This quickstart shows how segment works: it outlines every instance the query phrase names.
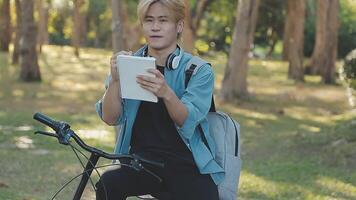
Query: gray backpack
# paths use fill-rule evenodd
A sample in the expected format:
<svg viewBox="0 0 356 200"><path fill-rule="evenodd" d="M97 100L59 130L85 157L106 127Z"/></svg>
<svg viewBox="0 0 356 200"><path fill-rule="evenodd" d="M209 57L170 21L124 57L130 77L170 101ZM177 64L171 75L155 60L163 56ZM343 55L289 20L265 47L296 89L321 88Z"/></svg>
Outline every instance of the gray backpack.
<svg viewBox="0 0 356 200"><path fill-rule="evenodd" d="M212 97L212 103L207 117L209 125L210 134L214 140L216 147L215 159L218 164L225 170L225 177L223 181L218 185L219 199L222 200L237 200L237 190L239 182L240 172L241 167L240 146L240 127L238 123L228 115L223 112L215 110L214 100ZM186 66L185 73L185 87L187 87L190 79L198 70L202 66L207 63L207 62L198 57L195 56L190 59ZM206 140L203 134L202 135L203 142L207 144ZM199 124L200 131L202 130Z"/></svg>

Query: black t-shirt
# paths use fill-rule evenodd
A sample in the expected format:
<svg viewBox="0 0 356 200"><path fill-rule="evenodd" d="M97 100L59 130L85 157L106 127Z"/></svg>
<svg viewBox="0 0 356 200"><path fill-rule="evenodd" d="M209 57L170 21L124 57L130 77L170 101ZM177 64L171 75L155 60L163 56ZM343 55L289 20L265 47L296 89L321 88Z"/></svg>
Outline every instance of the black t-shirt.
<svg viewBox="0 0 356 200"><path fill-rule="evenodd" d="M180 137L176 129L173 121L170 117L162 98L158 98L158 102L157 103L142 101L139 107L133 127L132 131L131 148L131 153L152 153L155 155L164 157L166 159L172 159L176 162L181 163L186 163L193 164L194 162L192 154L183 141ZM164 67L160 66L156 67L164 74Z"/></svg>

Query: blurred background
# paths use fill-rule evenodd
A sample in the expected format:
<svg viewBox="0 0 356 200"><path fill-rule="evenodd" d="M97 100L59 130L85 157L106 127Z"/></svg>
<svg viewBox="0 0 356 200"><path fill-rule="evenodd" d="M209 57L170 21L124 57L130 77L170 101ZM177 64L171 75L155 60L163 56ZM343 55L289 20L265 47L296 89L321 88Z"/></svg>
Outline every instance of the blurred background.
<svg viewBox="0 0 356 200"><path fill-rule="evenodd" d="M356 0L185 0L187 16L181 43L185 50L202 57L211 63L215 74L215 99L218 109L229 113L241 126L242 158L243 162L238 195L240 199L356 199L356 108L355 104L356 70ZM31 118L34 113L40 111L58 120L67 121L78 134L89 144L109 152L113 150L116 138L115 129L104 124L96 115L94 105L104 92L104 81L109 71L109 60L112 54L121 50L136 50L145 43L137 17L136 7L139 0L0 0L0 200L49 199L67 181L80 172L81 167L70 148L61 145L53 139L32 134L36 130L46 130ZM64 193L62 199L70 199L70 191L75 188L75 182ZM88 191L86 199L94 199L93 192Z"/></svg>

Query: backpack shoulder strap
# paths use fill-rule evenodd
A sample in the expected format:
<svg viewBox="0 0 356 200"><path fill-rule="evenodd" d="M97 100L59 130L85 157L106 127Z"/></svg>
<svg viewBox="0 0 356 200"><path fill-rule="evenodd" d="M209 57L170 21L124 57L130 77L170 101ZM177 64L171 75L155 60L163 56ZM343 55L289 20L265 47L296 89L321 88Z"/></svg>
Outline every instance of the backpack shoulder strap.
<svg viewBox="0 0 356 200"><path fill-rule="evenodd" d="M199 68L206 64L210 64L209 65L211 64L202 59L196 56L193 56L188 62L186 65L185 70L186 75L185 82L185 88L187 88L189 82L192 76L193 75L197 72Z"/></svg>
<svg viewBox="0 0 356 200"><path fill-rule="evenodd" d="M185 70L185 88L187 88L189 82L192 76L192 75L196 74L200 67L201 67L206 64L207 64L211 65L208 62L196 56L193 56L188 62L186 65ZM209 112L216 112L214 100L214 98L212 95L212 99L210 108Z"/></svg>

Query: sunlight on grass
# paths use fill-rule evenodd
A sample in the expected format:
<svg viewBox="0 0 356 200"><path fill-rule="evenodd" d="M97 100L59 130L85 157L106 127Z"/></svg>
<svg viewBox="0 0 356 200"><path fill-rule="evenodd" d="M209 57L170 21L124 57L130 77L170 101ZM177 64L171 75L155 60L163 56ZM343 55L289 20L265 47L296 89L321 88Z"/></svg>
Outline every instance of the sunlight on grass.
<svg viewBox="0 0 356 200"><path fill-rule="evenodd" d="M237 106L232 106L231 104L227 104L224 106L231 114L238 113L244 115L244 116L256 119L269 120L276 120L278 119L275 115L266 113L263 113L246 109L235 107Z"/></svg>
<svg viewBox="0 0 356 200"><path fill-rule="evenodd" d="M319 76L315 76L305 75L304 77L305 81L310 83L319 84L321 81L321 77Z"/></svg>
<svg viewBox="0 0 356 200"><path fill-rule="evenodd" d="M16 98L17 97L23 97L24 95L24 91L19 89L14 90L12 91L12 95Z"/></svg>
<svg viewBox="0 0 356 200"><path fill-rule="evenodd" d="M285 108L286 114L286 115L291 117L295 119L301 120L305 120L312 121L328 125L332 126L335 125L335 122L331 120L330 121L330 116L314 115L312 112L311 113L309 108L298 106L291 106L287 108Z"/></svg>
<svg viewBox="0 0 356 200"><path fill-rule="evenodd" d="M242 174L240 182L239 192L244 194L243 195L247 195L250 193L255 194L258 196L267 197L271 198L275 195L272 194L277 194L279 190L278 185L278 184L272 181L269 181L262 178L251 173L242 170Z"/></svg>
<svg viewBox="0 0 356 200"><path fill-rule="evenodd" d="M333 194L337 194L336 193L340 196L344 196L346 200L347 199L356 199L356 185L352 185L352 184L341 181L334 178L326 177L321 177L317 179L316 182L321 188L324 188L330 191L334 191Z"/></svg>
<svg viewBox="0 0 356 200"><path fill-rule="evenodd" d="M300 128L307 131L315 133L319 133L321 131L320 127L317 127L304 124L300 124L302 125L299 125L299 129Z"/></svg>
<svg viewBox="0 0 356 200"><path fill-rule="evenodd" d="M21 149L25 149L34 148L33 140L30 138L26 136L22 136L20 137L16 137L15 140L16 142L15 143L17 148Z"/></svg>
<svg viewBox="0 0 356 200"><path fill-rule="evenodd" d="M98 141L96 142L109 142L113 144L114 144L114 137L110 137L113 135L111 130L111 132L107 131L109 130L104 130L100 129L100 130L91 129L87 130L80 129L75 132L83 139L94 139Z"/></svg>

